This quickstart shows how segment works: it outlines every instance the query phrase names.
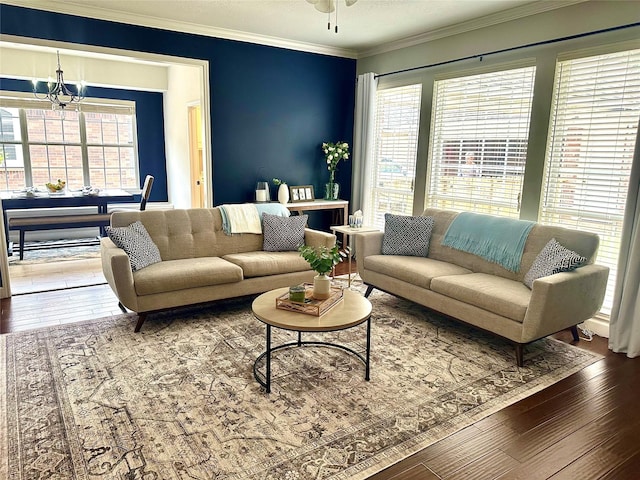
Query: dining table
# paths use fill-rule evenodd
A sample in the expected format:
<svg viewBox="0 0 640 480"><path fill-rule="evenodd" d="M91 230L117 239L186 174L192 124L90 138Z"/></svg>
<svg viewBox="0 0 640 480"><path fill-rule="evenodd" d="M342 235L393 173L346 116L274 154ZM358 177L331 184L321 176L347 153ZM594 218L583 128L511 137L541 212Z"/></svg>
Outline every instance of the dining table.
<svg viewBox="0 0 640 480"><path fill-rule="evenodd" d="M115 203L125 203L134 201L134 194L121 189L105 189L97 191L67 190L57 193L33 190L17 191L6 191L0 192L0 198L4 223L5 237L10 248L7 211L12 210L57 208L68 207L96 207L99 214L108 214L108 205Z"/></svg>

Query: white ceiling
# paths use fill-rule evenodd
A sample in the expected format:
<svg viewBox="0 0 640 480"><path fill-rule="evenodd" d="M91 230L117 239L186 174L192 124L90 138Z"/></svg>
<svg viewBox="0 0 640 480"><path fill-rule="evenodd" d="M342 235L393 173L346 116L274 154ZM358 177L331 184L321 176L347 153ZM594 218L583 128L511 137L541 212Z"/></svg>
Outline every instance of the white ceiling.
<svg viewBox="0 0 640 480"><path fill-rule="evenodd" d="M338 0L338 34L334 33L335 17L331 14L331 30L327 29L328 15L317 10L306 0L3 0L3 3L172 30L240 40L356 58L490 25L566 6L586 0L360 0L348 8L343 0Z"/></svg>

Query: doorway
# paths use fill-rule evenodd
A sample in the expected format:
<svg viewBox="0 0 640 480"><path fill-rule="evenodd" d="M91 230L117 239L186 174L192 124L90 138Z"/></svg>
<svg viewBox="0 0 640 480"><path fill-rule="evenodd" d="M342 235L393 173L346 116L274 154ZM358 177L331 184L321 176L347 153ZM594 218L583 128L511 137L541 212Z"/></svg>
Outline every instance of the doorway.
<svg viewBox="0 0 640 480"><path fill-rule="evenodd" d="M202 208L205 206L204 199L204 175L203 152L202 118L200 104L188 106L189 151L191 179L191 208Z"/></svg>

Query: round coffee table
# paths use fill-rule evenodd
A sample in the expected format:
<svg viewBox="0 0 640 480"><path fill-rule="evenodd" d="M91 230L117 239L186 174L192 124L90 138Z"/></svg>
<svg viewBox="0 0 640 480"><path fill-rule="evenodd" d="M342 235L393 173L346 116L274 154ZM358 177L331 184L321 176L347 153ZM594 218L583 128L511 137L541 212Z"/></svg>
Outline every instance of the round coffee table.
<svg viewBox="0 0 640 480"><path fill-rule="evenodd" d="M254 361L254 378L266 389L266 393L270 393L271 379L271 356L273 351L297 346L314 345L330 346L342 349L354 355L365 364L365 380L370 381L370 363L371 323L370 317L372 309L370 301L359 293L349 290L345 290L343 299L320 317L276 308L276 298L288 292L287 287L263 293L252 302L252 311L255 317L266 325L266 350ZM365 356L346 346L327 342L309 341L302 341L302 332L312 332L316 333L342 330L354 327L367 321L366 346ZM291 342L273 347L271 343L271 331L272 327L298 332L297 342ZM258 371L258 364L266 357L266 371L263 381Z"/></svg>

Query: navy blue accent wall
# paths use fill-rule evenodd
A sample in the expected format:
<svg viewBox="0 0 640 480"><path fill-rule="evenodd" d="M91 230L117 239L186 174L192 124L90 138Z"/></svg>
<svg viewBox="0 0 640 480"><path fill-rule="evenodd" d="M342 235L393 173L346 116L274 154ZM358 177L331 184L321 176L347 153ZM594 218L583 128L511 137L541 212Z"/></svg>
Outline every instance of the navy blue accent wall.
<svg viewBox="0 0 640 480"><path fill-rule="evenodd" d="M138 140L138 155L139 159L141 183L146 175L150 174L154 176L154 183L150 198L151 201L167 201L167 187L163 111L163 93L137 91L122 89L105 88L88 86L85 90L86 97L103 98L136 101L136 124ZM33 88L31 81L0 78L0 90L10 91L31 92Z"/></svg>
<svg viewBox="0 0 640 480"><path fill-rule="evenodd" d="M209 60L210 78L214 204L253 201L255 184L259 180L283 179L291 185L314 185L317 197L321 195L328 176L320 146L323 141L352 141L353 116L355 96L356 60L302 52L266 46L60 14L0 4L0 32L6 34ZM340 163L337 178L342 187L341 198L350 199L351 163Z"/></svg>

